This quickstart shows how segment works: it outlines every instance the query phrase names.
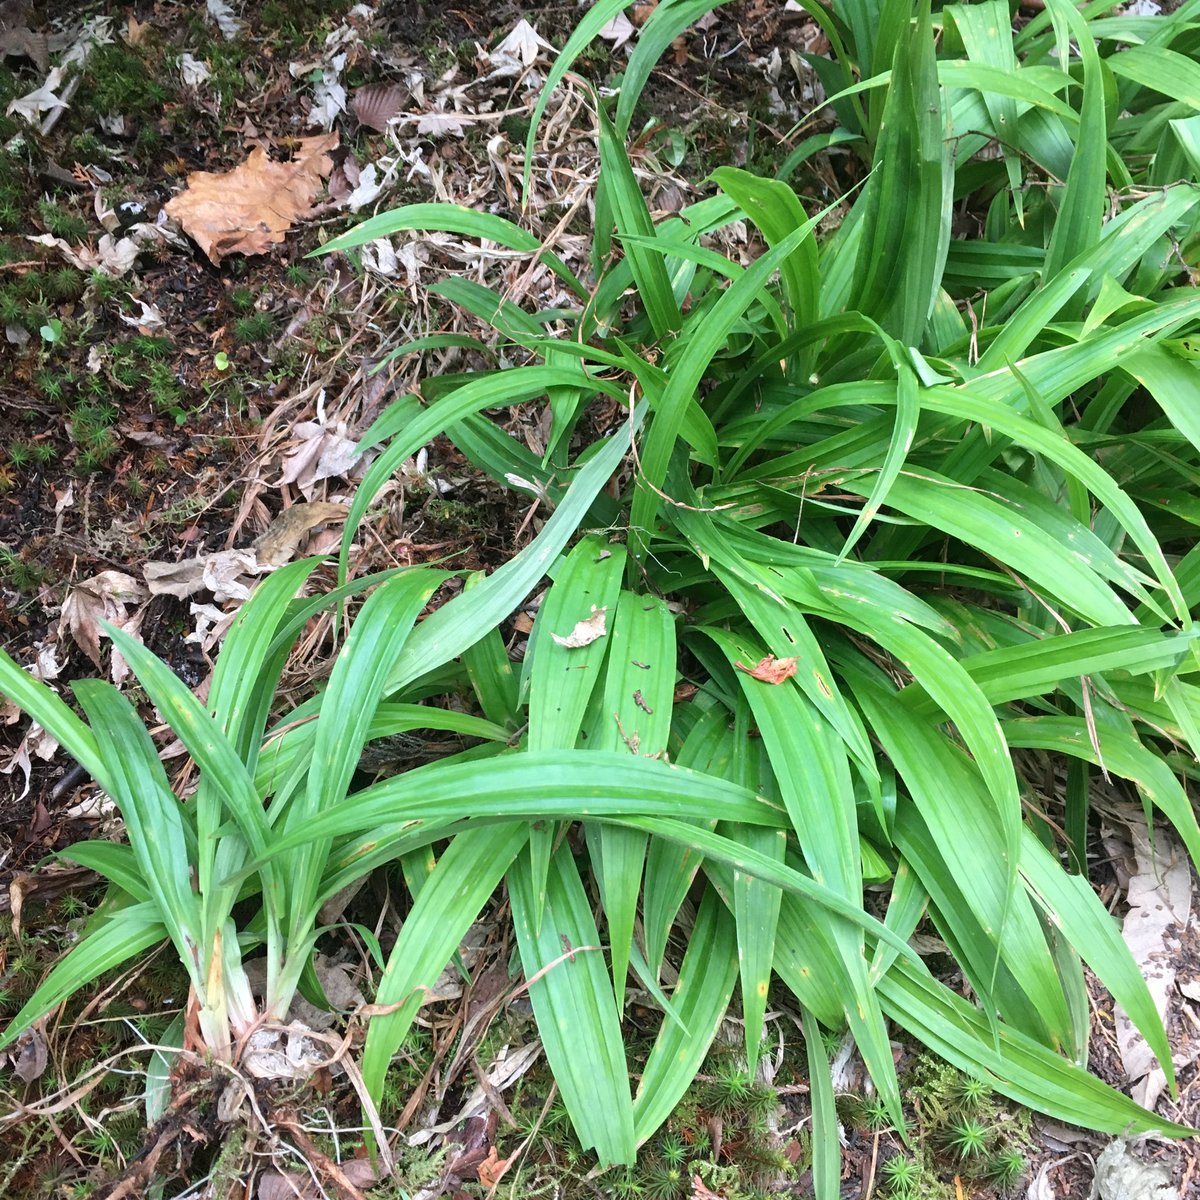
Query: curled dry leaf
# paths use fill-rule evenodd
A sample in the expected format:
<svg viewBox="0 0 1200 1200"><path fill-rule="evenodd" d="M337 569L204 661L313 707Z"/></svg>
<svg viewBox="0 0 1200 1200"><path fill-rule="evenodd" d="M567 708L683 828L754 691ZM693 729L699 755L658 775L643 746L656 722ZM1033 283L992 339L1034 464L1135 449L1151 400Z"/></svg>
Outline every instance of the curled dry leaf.
<svg viewBox="0 0 1200 1200"><path fill-rule="evenodd" d="M542 49L553 51L553 46L538 34L537 30L523 17L496 47L488 53L488 59L495 69L494 74L503 75L518 72L533 65Z"/></svg>
<svg viewBox="0 0 1200 1200"><path fill-rule="evenodd" d="M556 643L568 649L576 649L588 646L606 634L605 617L607 608L592 606L592 616L578 622L570 634L563 636L552 633L551 636Z"/></svg>
<svg viewBox="0 0 1200 1200"><path fill-rule="evenodd" d="M292 432L292 441L284 453L280 478L269 486L276 487L295 484L307 500L311 497L315 485L324 479L336 477L349 477L353 471L365 469L370 460L360 458L357 440L348 438L345 423L329 424L307 421L296 425Z"/></svg>
<svg viewBox="0 0 1200 1200"><path fill-rule="evenodd" d="M797 673L797 657L778 659L770 653L753 666L747 666L740 661L735 661L735 667L758 680L776 685L781 684Z"/></svg>
<svg viewBox="0 0 1200 1200"><path fill-rule="evenodd" d="M259 568L273 568L281 566L291 559L304 536L311 530L322 524L344 520L349 510L345 504L329 502L296 503L276 517L266 531L253 542Z"/></svg>
<svg viewBox="0 0 1200 1200"><path fill-rule="evenodd" d="M147 597L147 591L140 581L120 571L107 570L76 585L70 589L64 602L59 622L59 638L69 635L97 667L101 666L100 654L101 620L123 628L128 626L127 606L139 603Z"/></svg>
<svg viewBox="0 0 1200 1200"><path fill-rule="evenodd" d="M261 147L255 147L243 164L225 173L195 172L188 179L186 189L166 203L166 211L202 249L215 266L228 254L263 254L282 241L294 222L311 214L314 201L333 166L330 154L338 145L338 134L334 132L301 139L293 159L287 162L274 162Z"/></svg>
<svg viewBox="0 0 1200 1200"><path fill-rule="evenodd" d="M58 96L57 91L64 81L65 73L61 67L56 67L49 72L45 81L40 87L11 101L5 110L7 115L17 115L32 124L38 121L42 113L66 107L66 102Z"/></svg>
<svg viewBox="0 0 1200 1200"><path fill-rule="evenodd" d="M180 75L185 86L191 88L198 88L210 78L211 70L206 63L185 52L179 60Z"/></svg>
<svg viewBox="0 0 1200 1200"><path fill-rule="evenodd" d="M241 28L241 23L234 14L230 5L223 0L207 0L206 5L207 15L218 27L223 36L227 39L231 39L237 36Z"/></svg>

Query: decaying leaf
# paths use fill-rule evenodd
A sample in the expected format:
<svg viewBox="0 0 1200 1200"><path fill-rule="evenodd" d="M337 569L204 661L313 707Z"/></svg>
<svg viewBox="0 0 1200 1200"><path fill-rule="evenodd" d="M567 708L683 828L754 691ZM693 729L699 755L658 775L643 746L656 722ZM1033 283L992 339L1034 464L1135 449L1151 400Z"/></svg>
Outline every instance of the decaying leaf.
<svg viewBox="0 0 1200 1200"><path fill-rule="evenodd" d="M32 123L36 123L43 113L54 109L66 107L66 102L57 95L57 89L62 85L65 75L62 67L56 67L49 72L44 83L38 88L11 101L6 110L6 115L17 115Z"/></svg>
<svg viewBox="0 0 1200 1200"><path fill-rule="evenodd" d="M482 1186L490 1191L497 1186L511 1165L512 1158L500 1159L494 1145L489 1147L486 1158L478 1164L477 1171L479 1181Z"/></svg>
<svg viewBox="0 0 1200 1200"><path fill-rule="evenodd" d="M393 82L368 85L357 89L351 101L351 107L360 124L381 132L386 132L389 121L401 113L410 90L401 84Z"/></svg>
<svg viewBox="0 0 1200 1200"><path fill-rule="evenodd" d="M72 265L83 271L98 270L107 275L119 277L127 273L135 264L142 247L149 240L161 240L157 238L147 239L131 231L127 235L118 238L109 233L103 234L94 250L85 244L74 248L64 240L50 234L36 235L27 235L26 240L56 249ZM153 226L139 225L136 229L151 229Z"/></svg>
<svg viewBox="0 0 1200 1200"><path fill-rule="evenodd" d="M614 51L629 42L636 32L636 28L623 13L620 13L598 31L598 37L612 42Z"/></svg>
<svg viewBox="0 0 1200 1200"><path fill-rule="evenodd" d="M18 1039L12 1072L25 1083L30 1083L39 1078L45 1071L48 1064L48 1048L45 1038L35 1026L29 1030Z"/></svg>
<svg viewBox="0 0 1200 1200"><path fill-rule="evenodd" d="M592 615L578 622L570 634L563 636L552 633L551 636L556 643L568 649L576 649L588 646L606 634L605 617L607 608L592 606Z"/></svg>
<svg viewBox="0 0 1200 1200"><path fill-rule="evenodd" d="M270 1170L260 1175L257 1190L258 1200L317 1200L327 1194L308 1171L290 1171L286 1173ZM378 1170L367 1158L350 1160L341 1164L339 1169L344 1178L355 1188L367 1188L378 1182L380 1175Z"/></svg>
<svg viewBox="0 0 1200 1200"><path fill-rule="evenodd" d="M501 75L518 72L533 65L541 49L553 50L552 45L539 35L534 27L523 17L498 45L487 56L494 69L493 74Z"/></svg>
<svg viewBox="0 0 1200 1200"><path fill-rule="evenodd" d="M421 1145L460 1126L466 1121L487 1111L493 1106L490 1096L508 1089L527 1073L542 1053L542 1044L538 1039L518 1047L502 1046L483 1073L488 1083L488 1089L477 1083L456 1113L445 1120L417 1131L409 1138L411 1145Z"/></svg>
<svg viewBox="0 0 1200 1200"><path fill-rule="evenodd" d="M287 162L274 162L261 147L255 147L243 164L225 173L195 172L188 179L186 189L166 203L166 211L202 249L215 266L228 254L263 254L282 241L293 224L311 213L314 201L333 166L329 153L339 145L337 132L300 139L294 158Z"/></svg>
<svg viewBox="0 0 1200 1200"><path fill-rule="evenodd" d="M33 61L40 71L47 71L49 63L47 39L45 33L35 32L23 24L9 26L0 21L0 58L15 56L24 56Z"/></svg>
<svg viewBox="0 0 1200 1200"><path fill-rule="evenodd" d="M253 584L253 579L260 571L255 552L250 549L220 551L177 562L149 562L144 565L143 574L151 595L166 594L182 599L204 590L211 591L218 602L230 599L244 600L249 597Z"/></svg>
<svg viewBox="0 0 1200 1200"><path fill-rule="evenodd" d="M0 774L11 775L20 769L24 780L23 790L14 799L21 800L29 793L32 773L32 757L42 761L50 761L59 748L59 742L40 725L35 722L30 727L21 742L0 769Z"/></svg>
<svg viewBox="0 0 1200 1200"><path fill-rule="evenodd" d="M272 521L268 529L255 540L254 547L259 568L273 568L281 566L291 559L303 537L311 530L325 523L344 520L349 510L345 504L328 502L297 503L284 511Z"/></svg>
<svg viewBox="0 0 1200 1200"><path fill-rule="evenodd" d="M358 441L348 437L344 422L333 425L312 421L299 423L294 427L292 442L283 457L281 477L270 486L279 487L294 483L306 498L310 498L316 483L328 478L350 477L352 473L364 470L371 460L371 456L359 456Z"/></svg>
<svg viewBox="0 0 1200 1200"><path fill-rule="evenodd" d="M458 137L464 137L463 115L441 111L432 111L420 116L416 126L416 131L419 136L439 137L448 134Z"/></svg>
<svg viewBox="0 0 1200 1200"><path fill-rule="evenodd" d="M230 5L223 0L207 0L206 8L209 18L215 22L225 39L231 39L237 36L241 28L241 23L234 14Z"/></svg>
<svg viewBox="0 0 1200 1200"><path fill-rule="evenodd" d="M69 635L97 667L101 666L100 650L101 620L122 628L128 628L127 606L139 603L147 597L146 588L134 577L116 570L107 570L70 588L63 606L58 626L60 638Z"/></svg>
<svg viewBox="0 0 1200 1200"><path fill-rule="evenodd" d="M340 75L347 61L347 55L343 53L334 56L326 63L322 71L321 79L315 84L313 100L308 116L307 125L329 131L339 115L346 110L347 96L345 87L341 81Z"/></svg>
<svg viewBox="0 0 1200 1200"><path fill-rule="evenodd" d="M1131 810L1123 815L1132 835L1136 872L1129 880L1127 891L1128 910L1123 922L1123 936L1142 973L1160 1016L1165 1022L1180 954L1180 936L1189 921L1191 902L1191 872L1187 852L1166 824L1155 825L1153 847L1140 813ZM1121 1059L1132 1086L1134 1100L1152 1110L1167 1081L1148 1044L1119 1006L1115 1014L1115 1030Z"/></svg>
<svg viewBox="0 0 1200 1200"><path fill-rule="evenodd" d="M1091 1196L1100 1200L1180 1200L1180 1193L1172 1184L1170 1171L1162 1164L1141 1159L1134 1154L1127 1139L1119 1138L1108 1144L1095 1161L1095 1174Z"/></svg>
<svg viewBox="0 0 1200 1200"><path fill-rule="evenodd" d="M185 86L191 88L197 88L211 77L211 71L206 63L185 52L179 59L179 68L182 80Z"/></svg>
<svg viewBox="0 0 1200 1200"><path fill-rule="evenodd" d="M735 661L735 667L758 680L776 685L781 684L797 673L797 657L778 659L771 653L753 666L747 666L740 661Z"/></svg>

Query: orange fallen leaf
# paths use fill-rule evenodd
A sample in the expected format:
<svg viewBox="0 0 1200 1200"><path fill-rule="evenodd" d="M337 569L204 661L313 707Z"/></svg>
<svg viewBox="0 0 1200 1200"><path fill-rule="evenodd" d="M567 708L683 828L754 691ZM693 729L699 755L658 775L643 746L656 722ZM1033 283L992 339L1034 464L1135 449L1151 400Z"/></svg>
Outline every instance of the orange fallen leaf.
<svg viewBox="0 0 1200 1200"><path fill-rule="evenodd" d="M261 147L255 147L243 164L226 173L196 172L188 177L186 189L166 203L166 211L217 266L222 258L235 253L247 255L267 253L274 244L281 243L294 222L311 214L314 200L333 167L330 152L338 146L337 132L301 139L290 162L273 162Z"/></svg>
<svg viewBox="0 0 1200 1200"><path fill-rule="evenodd" d="M770 653L752 667L748 667L740 661L736 661L734 665L738 669L761 681L777 685L797 674L797 657L778 659Z"/></svg>
<svg viewBox="0 0 1200 1200"><path fill-rule="evenodd" d="M489 1147L487 1156L477 1167L478 1178L481 1185L488 1190L495 1188L501 1180L511 1164L511 1159L499 1159L495 1146Z"/></svg>

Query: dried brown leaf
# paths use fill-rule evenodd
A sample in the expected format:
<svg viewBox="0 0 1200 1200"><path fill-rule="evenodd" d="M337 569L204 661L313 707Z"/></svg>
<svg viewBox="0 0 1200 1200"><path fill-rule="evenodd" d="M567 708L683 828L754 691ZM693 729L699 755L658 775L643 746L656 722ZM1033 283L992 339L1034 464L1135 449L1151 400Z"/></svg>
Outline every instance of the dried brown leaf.
<svg viewBox="0 0 1200 1200"><path fill-rule="evenodd" d="M48 46L46 33L36 32L23 25L8 27L0 26L0 59L11 56L23 56L33 61L40 71L44 72L48 70L49 65Z"/></svg>
<svg viewBox="0 0 1200 1200"><path fill-rule="evenodd" d="M260 1175L257 1190L258 1200L319 1200L325 1193L308 1172L290 1171L285 1174L275 1171L267 1171ZM363 1188L371 1186L381 1178L379 1172L372 1164L368 1158L350 1160L340 1164L340 1171L353 1186Z"/></svg>
<svg viewBox="0 0 1200 1200"><path fill-rule="evenodd" d="M565 636L552 633L551 636L556 643L568 649L576 649L588 646L606 634L605 620L607 608L598 608L592 605L592 615L577 623L571 633Z"/></svg>
<svg viewBox="0 0 1200 1200"><path fill-rule="evenodd" d="M48 1047L45 1039L37 1028L30 1028L19 1040L13 1070L15 1075L25 1083L30 1083L39 1078L45 1071L48 1064Z"/></svg>
<svg viewBox="0 0 1200 1200"><path fill-rule="evenodd" d="M373 84L358 88L351 99L351 107L360 124L381 132L387 131L389 121L401 113L410 90L399 82Z"/></svg>
<svg viewBox="0 0 1200 1200"><path fill-rule="evenodd" d="M494 1145L489 1148L486 1158L478 1164L477 1169L478 1180L483 1187L490 1190L497 1186L511 1165L511 1158L500 1159Z"/></svg>
<svg viewBox="0 0 1200 1200"><path fill-rule="evenodd" d="M126 605L139 603L148 593L141 583L130 575L114 570L107 570L71 588L63 605L59 623L59 637L69 635L97 667L101 666L100 654L101 620L123 627L126 623Z"/></svg>
<svg viewBox="0 0 1200 1200"><path fill-rule="evenodd" d="M310 530L325 523L344 520L349 510L345 504L329 502L297 503L281 513L255 541L254 546L259 567L278 567L289 561L304 537Z"/></svg>
<svg viewBox="0 0 1200 1200"><path fill-rule="evenodd" d="M240 600L248 598L252 585L249 579L260 572L254 550L230 550L217 552L178 562L149 562L144 565L143 573L151 595L166 594L182 599L204 590L211 591L218 602L231 598Z"/></svg>
<svg viewBox="0 0 1200 1200"><path fill-rule="evenodd" d="M747 666L740 661L735 661L735 667L758 680L776 685L781 684L797 673L797 657L778 659L770 653L752 667Z"/></svg>
<svg viewBox="0 0 1200 1200"><path fill-rule="evenodd" d="M225 173L195 172L188 179L186 189L167 202L166 211L201 248L216 266L228 254L263 254L282 241L293 224L311 214L314 201L333 166L330 152L338 146L338 134L334 132L300 139L295 155L289 162L274 162L261 147L255 147L243 164Z"/></svg>
<svg viewBox="0 0 1200 1200"><path fill-rule="evenodd" d="M1127 890L1128 911L1124 919L1123 936L1144 977L1159 1014L1166 1022L1175 982L1176 965L1180 960L1180 932L1187 926L1191 909L1191 870L1187 853L1169 829L1156 828L1152 840L1141 814L1131 807L1123 816L1131 832L1137 871L1130 879ZM1121 1008L1117 1007L1114 1023L1119 1053L1137 1102L1152 1110L1167 1081L1149 1045Z"/></svg>

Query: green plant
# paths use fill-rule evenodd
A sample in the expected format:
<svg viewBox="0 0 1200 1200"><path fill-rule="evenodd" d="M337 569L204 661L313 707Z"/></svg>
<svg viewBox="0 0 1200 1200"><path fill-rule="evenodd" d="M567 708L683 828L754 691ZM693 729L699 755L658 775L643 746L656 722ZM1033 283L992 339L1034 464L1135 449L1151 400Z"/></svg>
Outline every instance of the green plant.
<svg viewBox="0 0 1200 1200"><path fill-rule="evenodd" d="M687 1161L689 1154L689 1149L686 1143L676 1133L668 1133L661 1138L658 1145L658 1153L663 1162L671 1166L681 1166Z"/></svg>
<svg viewBox="0 0 1200 1200"><path fill-rule="evenodd" d="M1130 48L1102 63L1088 20L1063 0L1013 34L1005 3L947 6L936 41L929 4L889 4L885 23L846 0L809 9L835 45L838 77L864 84L831 102L872 169L831 233L786 183L720 167L710 197L655 225L623 143L642 82L697 7L663 2L642 27L612 119L598 101L601 168L590 276L582 279L529 232L491 213L421 204L377 216L325 248L342 250L411 229L487 240L539 260L574 298L575 309L533 314L474 279L446 279L435 291L486 323L524 365L424 381L424 407L405 396L363 440L381 446L346 519L337 598L371 586L323 692L271 723L285 652L324 599L290 603L314 564L297 562L267 577L241 611L218 659L206 708L152 654L116 629L110 635L199 768L199 792L184 805L170 792L153 744L131 705L97 680L74 685L86 723L48 689L0 657L0 687L79 759L125 814L130 847L83 843L69 854L109 876L132 901L87 932L0 1038L1 1045L97 971L168 937L189 974L202 1041L221 1058L259 1021L242 956L266 958L265 1015L281 1018L313 952L320 902L381 863L410 855L422 878L377 991L361 1069L375 1097L429 987L502 879L543 1048L582 1150L628 1164L688 1089L738 992L747 1064L719 1078L718 1103L750 1109L771 977L799 1003L812 1089L814 1189L837 1195L837 1118L821 1029L848 1028L895 1127L904 1117L887 1022L1011 1100L1097 1130L1189 1132L1135 1105L1064 1056L1087 1038L1078 989L1085 960L1139 1027L1172 1080L1166 1037L1138 968L1087 880L1062 868L1059 849L1084 863L1092 767L1128 780L1200 857L1200 828L1174 769L1200 748L1195 609L1200 600L1200 553L1155 499L1200 475L1200 433L1182 397L1195 392L1200 305L1171 246L1194 248L1199 205L1192 126L1147 84L1146 62L1185 36L1193 4L1162 18L1152 47L1123 17L1100 32ZM407 459L442 432L495 481L543 499L550 516L527 548L417 622L446 573L425 568L348 582L348 549L378 491ZM357 757L371 737L446 724L484 739L481 747L354 789ZM630 969L653 995L675 938L678 979L633 1093L620 1026ZM1025 813L1013 753L1032 749L1070 763L1061 826ZM972 1004L934 977L907 940L927 916L981 1003ZM549 442L539 458L481 414L547 398ZM550 573L518 678L499 626ZM556 60L538 111L575 57L622 6L600 0ZM954 1154L983 1160L992 1127L963 1115L949 1129ZM731 224L746 221L768 248L747 266L719 250ZM954 238L956 202L984 196L979 237ZM864 883L892 885L883 921L863 906ZM654 1188L687 1190L687 1175L656 1157ZM424 703L442 692L471 697L481 718Z"/></svg>
<svg viewBox="0 0 1200 1200"><path fill-rule="evenodd" d="M47 232L54 236L68 241L77 243L85 241L87 237L87 224L81 217L52 200L44 199L38 202L38 211ZM70 274L73 278L77 273L70 270Z"/></svg>
<svg viewBox="0 0 1200 1200"><path fill-rule="evenodd" d="M1018 1149L1008 1148L990 1157L983 1172L986 1177L1002 1188L1011 1188L1021 1180L1027 1170L1027 1161L1024 1154Z"/></svg>
<svg viewBox="0 0 1200 1200"><path fill-rule="evenodd" d="M966 1075L957 1080L954 1090L954 1098L957 1105L966 1112L974 1112L981 1108L990 1099L992 1094L991 1089L985 1081L977 1077Z"/></svg>
<svg viewBox="0 0 1200 1200"><path fill-rule="evenodd" d="M880 1172L887 1189L887 1195L899 1199L918 1195L918 1185L922 1182L924 1173L919 1163L912 1157L903 1153L898 1153L883 1163Z"/></svg>
<svg viewBox="0 0 1200 1200"><path fill-rule="evenodd" d="M241 344L252 344L266 340L270 337L274 327L274 321L270 313L264 312L257 312L234 319L234 339Z"/></svg>
<svg viewBox="0 0 1200 1200"><path fill-rule="evenodd" d="M992 1132L988 1126L975 1118L961 1117L952 1122L945 1131L944 1138L946 1149L962 1162L981 1160L987 1152L992 1140Z"/></svg>
<svg viewBox="0 0 1200 1200"><path fill-rule="evenodd" d="M27 465L32 457L32 449L28 443L21 441L15 441L10 443L7 449L8 460L12 467L19 469Z"/></svg>
<svg viewBox="0 0 1200 1200"><path fill-rule="evenodd" d="M244 285L238 285L231 290L229 296L230 303L236 312L244 314L253 309L255 301L254 295L251 289Z"/></svg>
<svg viewBox="0 0 1200 1200"><path fill-rule="evenodd" d="M679 1200L690 1193L690 1180L687 1172L682 1165L672 1164L662 1161L652 1161L641 1176L641 1193L648 1200Z"/></svg>
<svg viewBox="0 0 1200 1200"><path fill-rule="evenodd" d="M773 1089L754 1080L745 1070L734 1065L723 1064L710 1081L706 1082L700 1092L701 1103L715 1115L726 1116L736 1112L756 1116L765 1115L777 1105L778 1101Z"/></svg>
<svg viewBox="0 0 1200 1200"><path fill-rule="evenodd" d="M879 1131L891 1128L892 1124L891 1114L886 1101L878 1095L871 1095L861 1101L859 1107L863 1126L869 1131Z"/></svg>

